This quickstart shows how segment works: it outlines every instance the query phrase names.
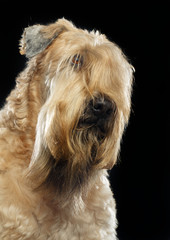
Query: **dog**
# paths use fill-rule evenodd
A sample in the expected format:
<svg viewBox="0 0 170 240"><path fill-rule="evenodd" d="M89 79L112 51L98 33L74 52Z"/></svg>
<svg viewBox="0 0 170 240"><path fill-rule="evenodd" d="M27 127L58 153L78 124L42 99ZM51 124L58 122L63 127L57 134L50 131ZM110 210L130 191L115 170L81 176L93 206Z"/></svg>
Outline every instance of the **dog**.
<svg viewBox="0 0 170 240"><path fill-rule="evenodd" d="M20 73L16 79L16 85L7 98L6 102L0 112L0 239L7 240L117 240L116 230L117 226L115 202L108 178L108 170L112 168L116 162L120 151L120 144L124 130L128 123L131 109L131 97L133 78L133 68L119 47L97 31L89 31L76 28L73 23L63 18L49 25L34 25L25 29L20 42L20 53L26 56L28 61L24 71Z"/></svg>

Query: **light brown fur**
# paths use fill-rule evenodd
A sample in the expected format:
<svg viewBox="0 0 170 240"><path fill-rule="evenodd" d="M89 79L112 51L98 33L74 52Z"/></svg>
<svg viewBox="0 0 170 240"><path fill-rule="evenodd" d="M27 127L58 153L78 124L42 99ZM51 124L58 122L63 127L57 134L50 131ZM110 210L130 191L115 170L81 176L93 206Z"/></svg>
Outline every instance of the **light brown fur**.
<svg viewBox="0 0 170 240"><path fill-rule="evenodd" d="M21 54L26 54L29 58L28 65L16 80L16 87L10 94L4 107L0 113L0 239L25 240L29 239L50 240L116 240L116 215L115 204L107 177L107 169L111 169L115 163L119 152L121 139L125 126L128 122L131 105L132 68L119 48L108 40L105 36L93 31L89 32L77 28L70 22L64 19L60 19L56 23L45 26L38 25L26 29L22 37L20 50ZM113 117L113 121L109 121L107 135L100 140L93 127L84 128L79 126L79 122L90 100L99 96L103 99L106 95L116 106L116 111ZM83 57L81 62L75 63L74 55Z"/></svg>

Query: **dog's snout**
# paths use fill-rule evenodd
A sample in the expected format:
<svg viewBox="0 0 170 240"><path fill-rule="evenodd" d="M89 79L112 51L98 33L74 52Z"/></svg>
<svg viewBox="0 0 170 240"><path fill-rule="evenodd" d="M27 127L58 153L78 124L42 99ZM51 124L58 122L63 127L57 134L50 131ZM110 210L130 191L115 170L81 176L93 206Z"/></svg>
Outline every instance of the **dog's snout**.
<svg viewBox="0 0 170 240"><path fill-rule="evenodd" d="M111 117L109 116L113 113L114 109L114 106L112 102L110 100L106 99L101 99L99 98L94 101L93 102L91 106L91 108L93 112L94 115L98 117L106 118L107 117Z"/></svg>
<svg viewBox="0 0 170 240"><path fill-rule="evenodd" d="M113 119L114 115L116 111L116 104L108 98L106 97L96 97L92 99L91 99L79 121L78 125L80 126L78 127L88 126L88 125L92 127L98 127L102 132L106 132L110 119Z"/></svg>

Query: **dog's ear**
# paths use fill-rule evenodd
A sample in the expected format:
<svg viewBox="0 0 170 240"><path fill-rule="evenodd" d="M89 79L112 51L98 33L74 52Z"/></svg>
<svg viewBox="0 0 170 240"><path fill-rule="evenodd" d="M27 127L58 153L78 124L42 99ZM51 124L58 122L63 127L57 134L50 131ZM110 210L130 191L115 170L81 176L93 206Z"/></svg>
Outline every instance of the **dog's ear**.
<svg viewBox="0 0 170 240"><path fill-rule="evenodd" d="M20 41L20 51L21 55L26 55L26 57L30 58L40 53L48 47L58 35L64 31L66 31L68 30L67 26L71 25L68 21L64 19L61 19L56 22L56 23L45 26L43 25L35 25L25 28L24 32Z"/></svg>

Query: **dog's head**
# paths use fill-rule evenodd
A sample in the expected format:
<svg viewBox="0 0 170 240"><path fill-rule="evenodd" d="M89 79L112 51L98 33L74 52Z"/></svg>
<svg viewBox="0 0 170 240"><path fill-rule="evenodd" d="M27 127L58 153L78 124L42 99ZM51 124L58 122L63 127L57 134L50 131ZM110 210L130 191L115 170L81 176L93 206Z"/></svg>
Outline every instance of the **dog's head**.
<svg viewBox="0 0 170 240"><path fill-rule="evenodd" d="M69 185L72 189L81 185L83 181L87 180L89 176L101 169L110 169L116 161L124 128L128 122L131 105L131 92L133 68L128 62L126 58L118 46L108 40L105 36L93 31L90 32L76 28L73 24L63 18L55 23L47 26L37 25L27 28L24 33L21 42L21 53L26 55L29 58L35 58L39 64L39 74L43 80L41 82L43 91L42 93L44 101L39 113L36 132L36 137L33 155L30 165L30 170L38 178L37 174L40 176L40 184L53 182L56 186L67 189Z"/></svg>

